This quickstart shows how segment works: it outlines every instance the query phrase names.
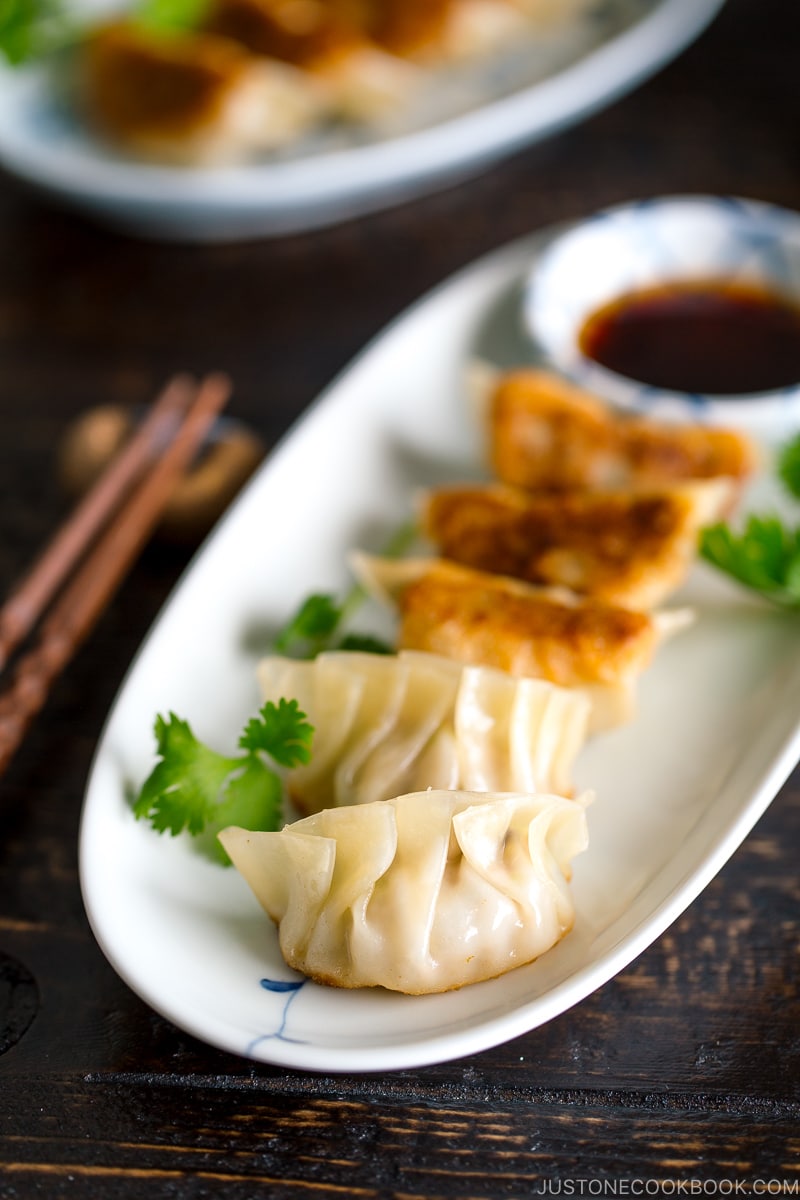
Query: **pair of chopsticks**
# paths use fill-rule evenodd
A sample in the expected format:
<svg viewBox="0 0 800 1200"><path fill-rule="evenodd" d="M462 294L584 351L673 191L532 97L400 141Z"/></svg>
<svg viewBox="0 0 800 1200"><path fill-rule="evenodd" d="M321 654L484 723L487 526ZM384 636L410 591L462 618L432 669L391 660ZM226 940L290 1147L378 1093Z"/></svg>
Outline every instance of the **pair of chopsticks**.
<svg viewBox="0 0 800 1200"><path fill-rule="evenodd" d="M189 466L230 394L231 386L226 376L214 374L197 383L187 376L175 376L155 401L137 430L53 538L37 561L0 610L0 671L30 635L37 631L32 645L18 657L8 688L0 696L0 774L7 768L33 719L46 702L51 686L93 628L153 532L180 476Z"/></svg>

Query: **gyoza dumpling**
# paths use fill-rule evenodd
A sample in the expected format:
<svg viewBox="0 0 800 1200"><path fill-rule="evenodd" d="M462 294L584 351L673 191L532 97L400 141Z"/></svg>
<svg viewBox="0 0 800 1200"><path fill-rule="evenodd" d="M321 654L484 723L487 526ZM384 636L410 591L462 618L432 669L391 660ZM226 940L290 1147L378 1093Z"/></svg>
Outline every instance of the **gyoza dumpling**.
<svg viewBox="0 0 800 1200"><path fill-rule="evenodd" d="M582 689L591 700L590 731L596 732L619 724L631 718L636 681L664 635L687 625L693 617L689 609L650 613L621 607L559 589L538 588L504 576L493 575L439 559L388 560L358 554L351 557L352 566L361 583L378 598L394 606L401 617L398 644L401 649L419 649L467 663L491 666L515 675L546 679L563 687Z"/></svg>
<svg viewBox="0 0 800 1200"><path fill-rule="evenodd" d="M229 40L194 31L167 37L152 34L130 22L120 21L98 28L87 43L83 54L82 99L89 120L102 135L126 150L146 158L184 165L211 165L233 161L260 150L273 149L297 138L319 119L326 101L312 80L285 63L257 60Z"/></svg>
<svg viewBox="0 0 800 1200"><path fill-rule="evenodd" d="M574 906L568 887L572 858L587 847L587 830L583 803L554 796L428 791L364 805L325 810L272 833L229 828L219 835L224 848L278 928L280 947L287 964L319 982L344 987L379 986L411 994L441 992L496 976L539 957L569 931L574 921Z"/></svg>
<svg viewBox="0 0 800 1200"><path fill-rule="evenodd" d="M289 64L323 87L333 111L350 119L370 121L378 119L406 104L422 80L422 73L410 63L389 52L370 36L368 26L369 6L344 0L338 2L314 0L212 0L203 23L205 28L238 44L263 60L274 60Z"/></svg>
<svg viewBox="0 0 800 1200"><path fill-rule="evenodd" d="M420 520L422 530L443 557L478 569L517 578L538 585L559 586L631 608L653 608L682 582L696 555L700 528L721 518L731 505L734 487L727 478L669 485L647 490L578 490L534 493L501 485L452 486L431 491L422 498Z"/></svg>
<svg viewBox="0 0 800 1200"><path fill-rule="evenodd" d="M523 679L486 667L469 667L437 655L405 651L397 657L335 650L308 662L269 656L257 666L262 698L277 703L282 696L293 696L315 729L314 752L310 763L287 772L288 795L302 812L309 813L323 808L369 802L427 788L485 791L539 791L571 794L573 762L585 739L589 707L586 696L537 679Z"/></svg>
<svg viewBox="0 0 800 1200"><path fill-rule="evenodd" d="M400 57L435 63L478 57L501 47L527 30L530 18L514 0L366 0L366 28L378 44L391 53Z"/></svg>
<svg viewBox="0 0 800 1200"><path fill-rule="evenodd" d="M593 7L594 0L511 0L538 29L548 29L554 26L576 21Z"/></svg>
<svg viewBox="0 0 800 1200"><path fill-rule="evenodd" d="M528 369L499 374L490 385L485 419L491 467L503 482L531 490L606 487L651 486L681 480L726 477L743 483L759 465L756 449L747 437L731 430L700 425L661 422L641 416L623 414L559 376L543 370Z"/></svg>

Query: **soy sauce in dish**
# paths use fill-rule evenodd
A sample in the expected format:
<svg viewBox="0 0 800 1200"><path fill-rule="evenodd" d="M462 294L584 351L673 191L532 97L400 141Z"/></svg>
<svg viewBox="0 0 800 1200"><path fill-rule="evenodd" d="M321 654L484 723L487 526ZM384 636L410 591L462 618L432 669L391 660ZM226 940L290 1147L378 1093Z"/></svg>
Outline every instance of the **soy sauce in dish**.
<svg viewBox="0 0 800 1200"><path fill-rule="evenodd" d="M727 395L767 391L800 382L800 307L785 296L755 284L717 280L678 281L622 295L591 315L582 328L578 342L583 354L619 374L666 390Z"/></svg>

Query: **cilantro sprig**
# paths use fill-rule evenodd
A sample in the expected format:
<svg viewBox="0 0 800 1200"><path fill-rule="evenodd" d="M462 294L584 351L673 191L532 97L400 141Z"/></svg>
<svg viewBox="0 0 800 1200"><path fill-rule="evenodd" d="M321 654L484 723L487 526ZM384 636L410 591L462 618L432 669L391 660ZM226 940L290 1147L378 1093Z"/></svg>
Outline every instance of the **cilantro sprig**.
<svg viewBox="0 0 800 1200"><path fill-rule="evenodd" d="M800 525L787 524L777 513L749 514L741 530L737 531L726 522L719 522L702 530L700 538L700 554L708 562L747 588L758 593L768 600L785 608L800 611ZM800 433L776 452L775 472L779 481L791 496L800 499Z"/></svg>
<svg viewBox="0 0 800 1200"><path fill-rule="evenodd" d="M778 477L785 488L793 497L800 499L800 434L798 434L780 450L777 460L777 471Z"/></svg>
<svg viewBox="0 0 800 1200"><path fill-rule="evenodd" d="M283 784L266 759L287 769L310 761L313 729L295 700L281 699L277 705L268 701L246 725L237 743L242 753L232 756L220 754L197 739L188 722L173 714L156 717L155 730L159 760L143 784L134 805L134 816L148 820L155 831L175 836L185 831L194 837L207 836L202 844L207 854L227 863L228 859L214 835L231 823L252 830L278 830L282 813Z"/></svg>
<svg viewBox="0 0 800 1200"><path fill-rule="evenodd" d="M327 649L358 650L387 655L392 653L392 647L382 640L372 635L353 632L338 636L352 609L360 604L365 595L360 588L354 588L341 603L334 595L327 593L314 593L305 598L298 609L276 637L273 643L274 650L290 657L305 659L313 658Z"/></svg>
<svg viewBox="0 0 800 1200"><path fill-rule="evenodd" d="M10 65L15 66L43 57L79 38L78 27L70 14L68 6L60 0L0 0L0 53Z"/></svg>
<svg viewBox="0 0 800 1200"><path fill-rule="evenodd" d="M197 27L205 15L209 7L210 0L139 0L132 13L133 19L142 27L152 32L176 32L190 30Z"/></svg>
<svg viewBox="0 0 800 1200"><path fill-rule="evenodd" d="M341 601L331 593L313 593L306 597L292 616L273 639L273 649L278 653L296 658L311 659L328 649L357 650L383 654L393 654L393 648L379 638L355 631L341 632L367 597L367 592L357 583L349 591ZM383 557L400 557L417 535L417 526L409 522L395 532L383 551Z"/></svg>
<svg viewBox="0 0 800 1200"><path fill-rule="evenodd" d="M725 523L719 523L702 530L700 548L702 556L709 562L745 586L777 604L800 611L800 526L793 529L788 527L776 516L749 515L742 532L736 533Z"/></svg>
<svg viewBox="0 0 800 1200"><path fill-rule="evenodd" d="M86 39L92 26L77 20L67 0L0 0L0 54L11 66L19 66L40 59ZM167 35L197 28L209 7L210 0L138 0L126 12L127 18L149 33Z"/></svg>

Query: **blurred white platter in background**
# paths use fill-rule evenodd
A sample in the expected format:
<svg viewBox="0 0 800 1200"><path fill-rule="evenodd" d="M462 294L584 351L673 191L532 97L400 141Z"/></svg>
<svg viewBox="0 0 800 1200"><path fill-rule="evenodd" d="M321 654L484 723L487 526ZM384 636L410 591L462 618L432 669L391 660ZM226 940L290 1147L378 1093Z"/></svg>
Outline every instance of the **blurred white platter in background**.
<svg viewBox="0 0 800 1200"><path fill-rule="evenodd" d="M211 1045L268 1063L319 1071L380 1071L415 1067L478 1052L536 1028L599 988L659 937L713 878L770 803L800 755L800 644L797 615L775 611L699 565L673 603L694 605L697 622L664 646L642 680L635 722L593 741L578 760L576 785L597 792L588 814L591 846L575 863L576 924L569 936L539 960L491 981L438 996L412 997L376 990L342 991L303 981L283 963L274 928L239 875L200 859L188 839L160 837L132 817L130 796L153 767L155 713L178 712L214 749L231 754L244 724L259 705L254 664L270 638L311 591L342 593L350 585L344 559L353 546L375 551L409 518L418 488L481 472L481 437L465 397L465 368L475 352L503 367L518 363L525 353L518 314L522 285L542 240L538 237L513 245L459 274L396 321L335 383L276 450L206 543L139 652L109 717L88 784L81 831L80 868L85 903L95 935L118 974L156 1011ZM767 481L760 480L752 503L772 502Z"/></svg>
<svg viewBox="0 0 800 1200"><path fill-rule="evenodd" d="M502 56L459 77L458 100L445 99L436 115L415 113L409 125L387 136L359 139L354 130L327 135L300 145L294 154L233 167L206 169L177 169L134 162L114 154L90 135L58 99L49 70L38 65L15 70L0 65L0 164L31 185L103 222L140 236L179 241L213 241L296 233L380 209L473 175L508 154L581 119L636 86L687 46L713 18L725 0L600 0L580 24L549 42L541 54Z"/></svg>

